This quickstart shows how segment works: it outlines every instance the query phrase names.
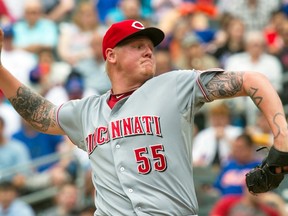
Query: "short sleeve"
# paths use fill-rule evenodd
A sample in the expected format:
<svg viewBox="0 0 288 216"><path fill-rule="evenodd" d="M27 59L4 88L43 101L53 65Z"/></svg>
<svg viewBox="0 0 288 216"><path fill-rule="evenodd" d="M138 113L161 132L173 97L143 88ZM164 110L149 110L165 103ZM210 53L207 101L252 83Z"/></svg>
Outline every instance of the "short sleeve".
<svg viewBox="0 0 288 216"><path fill-rule="evenodd" d="M204 101L202 102L211 102L212 100L209 96L208 92L206 88L206 86L209 82L215 75L215 74L219 73L223 73L224 71L223 69L217 68L213 68L208 70L202 71L198 71L199 75L197 78L197 86L203 96Z"/></svg>
<svg viewBox="0 0 288 216"><path fill-rule="evenodd" d="M84 150L86 150L85 146L83 142L83 127L81 115L82 105L81 100L73 100L68 102L67 102L58 107L57 116L57 121L59 125L65 132L72 142L80 148Z"/></svg>
<svg viewBox="0 0 288 216"><path fill-rule="evenodd" d="M207 83L218 73L225 72L221 69L216 68L209 70L204 71L192 70L184 70L176 72L177 76L176 82L177 88L177 96L181 113L186 112L190 110L194 112L198 110L205 102L211 102L211 99L206 88Z"/></svg>

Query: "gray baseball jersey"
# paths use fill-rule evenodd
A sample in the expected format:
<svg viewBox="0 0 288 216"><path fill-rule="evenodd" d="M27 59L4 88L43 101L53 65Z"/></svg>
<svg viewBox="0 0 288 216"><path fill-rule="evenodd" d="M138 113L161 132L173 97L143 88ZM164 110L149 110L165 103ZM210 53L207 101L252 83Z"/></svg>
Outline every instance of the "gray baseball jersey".
<svg viewBox="0 0 288 216"><path fill-rule="evenodd" d="M216 73L224 71L216 68L215 70L202 72L187 70L172 71L150 79L128 97L122 99L111 110L107 103L110 92L100 96L93 96L79 100L67 102L58 108L58 122L76 146L88 152L93 173L93 182L97 191L95 201L97 209L95 215L107 215L116 216L120 215L131 216L135 215L144 216L150 215L157 216L171 215L177 216L197 215L198 206L194 188L192 166L192 146L193 118L196 111L206 102L211 101L206 93L205 85Z"/></svg>

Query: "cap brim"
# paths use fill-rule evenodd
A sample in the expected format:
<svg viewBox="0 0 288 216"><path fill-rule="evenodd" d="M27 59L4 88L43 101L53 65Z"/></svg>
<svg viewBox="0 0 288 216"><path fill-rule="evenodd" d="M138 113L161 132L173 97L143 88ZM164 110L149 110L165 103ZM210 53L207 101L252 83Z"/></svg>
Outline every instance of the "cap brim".
<svg viewBox="0 0 288 216"><path fill-rule="evenodd" d="M125 41L129 39L131 39L140 36L144 36L149 38L152 42L154 46L155 46L159 45L162 41L164 39L165 35L163 31L157 28L153 27L149 27L134 33L123 39L119 42L116 45L116 46Z"/></svg>

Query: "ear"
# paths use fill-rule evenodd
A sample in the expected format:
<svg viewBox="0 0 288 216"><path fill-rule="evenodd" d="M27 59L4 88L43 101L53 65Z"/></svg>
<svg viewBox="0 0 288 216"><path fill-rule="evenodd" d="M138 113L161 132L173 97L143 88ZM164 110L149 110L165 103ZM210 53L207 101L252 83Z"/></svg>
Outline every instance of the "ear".
<svg viewBox="0 0 288 216"><path fill-rule="evenodd" d="M106 54L105 52L106 56L106 61L108 61L112 63L115 63L116 61L116 54L114 49L110 48L109 48L107 49L106 50Z"/></svg>

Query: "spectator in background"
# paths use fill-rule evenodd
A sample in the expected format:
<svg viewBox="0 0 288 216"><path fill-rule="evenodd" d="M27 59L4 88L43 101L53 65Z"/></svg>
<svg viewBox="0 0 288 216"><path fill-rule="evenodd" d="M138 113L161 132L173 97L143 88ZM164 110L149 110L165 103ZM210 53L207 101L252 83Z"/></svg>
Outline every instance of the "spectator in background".
<svg viewBox="0 0 288 216"><path fill-rule="evenodd" d="M84 59L75 65L75 69L81 74L84 80L84 91L91 89L98 95L100 95L107 92L107 91L111 89L111 84L106 72L105 63L105 62L102 55L102 41L104 34L104 30L106 29L99 28L94 32L90 45L92 49L92 55L90 58Z"/></svg>
<svg viewBox="0 0 288 216"><path fill-rule="evenodd" d="M36 215L34 211L31 206L26 203L18 198L18 193L17 189L12 183L8 182L3 182L1 183L0 184L0 215L3 216L19 216L17 215L26 216L34 216Z"/></svg>
<svg viewBox="0 0 288 216"><path fill-rule="evenodd" d="M272 216L282 216L280 210L274 207L272 207L261 198L263 194L259 194L258 196L253 195L248 191L247 187L243 185L243 190L244 190L243 194L233 194L224 196L217 201L210 212L209 216L234 216L238 215L253 216L259 215ZM268 193L272 193L274 192L270 192Z"/></svg>
<svg viewBox="0 0 288 216"><path fill-rule="evenodd" d="M241 19L231 17L227 24L227 26L224 33L226 38L224 43L222 46L218 47L214 50L213 55L217 58L219 62L221 67L225 67L227 58L234 54L244 52L244 38L245 28L244 24Z"/></svg>
<svg viewBox="0 0 288 216"><path fill-rule="evenodd" d="M84 94L84 84L85 86L83 76L76 71L75 73L74 71L70 73L68 78L66 82L64 87L68 94L67 97L68 95L67 101L70 100L80 99L83 98Z"/></svg>
<svg viewBox="0 0 288 216"><path fill-rule="evenodd" d="M170 10L173 10L179 6L183 1L184 0L151 0L151 6L154 11L153 21L157 23L164 17L172 11Z"/></svg>
<svg viewBox="0 0 288 216"><path fill-rule="evenodd" d="M45 15L45 17L57 23L58 23L65 20L70 20L72 11L76 6L76 1L78 0L41 0L42 5L43 7L43 11Z"/></svg>
<svg viewBox="0 0 288 216"><path fill-rule="evenodd" d="M54 49L56 46L58 38L58 32L56 24L50 20L46 19L43 15L42 6L40 0L26 0L24 8L24 19L16 22L13 28L15 33L15 36L13 40L14 45L17 47L36 54L37 53L44 48Z"/></svg>
<svg viewBox="0 0 288 216"><path fill-rule="evenodd" d="M5 125L4 119L0 117L0 182L5 180L9 181L13 181L14 177L18 175L28 175L30 170L26 169L22 169L22 172L12 173L8 175L8 174L4 172L4 170L8 171L10 169L15 166L19 166L27 164L30 162L30 156L29 151L25 144L15 139L7 138L4 133Z"/></svg>
<svg viewBox="0 0 288 216"><path fill-rule="evenodd" d="M36 65L30 72L29 76L32 86L36 91L42 95L45 95L49 89L56 85L62 84L70 72L71 68L71 67L68 63L61 61L56 61L54 54L53 56L53 51L50 49L41 49L38 54L37 52L38 61Z"/></svg>
<svg viewBox="0 0 288 216"><path fill-rule="evenodd" d="M210 18L215 16L205 10L211 6L211 10L209 9L208 11L213 11L214 6L209 3L207 4L200 1L194 4L190 2L181 2L176 8L167 10L159 20L158 25L165 33L166 36L164 42L171 44L169 46L173 60L176 64L186 54L182 54L182 42L184 38L187 34L195 34L200 40L204 51L210 50L213 45L215 39L215 35L216 31L210 26Z"/></svg>
<svg viewBox="0 0 288 216"><path fill-rule="evenodd" d="M184 38L182 42L182 46L183 54L184 54L180 60L174 63L177 68L183 69L187 69L191 68L199 70L204 70L210 68L214 68L219 66L219 64L216 58L209 54L205 52L203 42L199 36L192 32L189 32Z"/></svg>
<svg viewBox="0 0 288 216"><path fill-rule="evenodd" d="M195 137L193 147L193 166L212 166L218 169L226 164L231 152L231 146L234 139L242 133L242 128L231 125L230 110L228 106L224 103L212 103L208 108L208 126L204 129L198 132Z"/></svg>
<svg viewBox="0 0 288 216"><path fill-rule="evenodd" d="M210 26L210 22L209 21L211 20L209 16L204 12L199 9L195 10L197 11L193 11L187 16L188 22L189 22L191 31L195 33L201 40L205 46L205 50L209 50L209 44L213 42L215 38L216 31Z"/></svg>
<svg viewBox="0 0 288 216"><path fill-rule="evenodd" d="M113 9L108 13L106 17L105 24L108 26L112 24L113 23L121 21L128 19L133 19L145 23L146 20L150 19L151 16L150 11L144 10L147 8L143 8L141 4L140 0L120 0L118 6Z"/></svg>
<svg viewBox="0 0 288 216"><path fill-rule="evenodd" d="M270 81L278 93L280 93L282 89L282 79L283 73L280 61L275 57L267 53L266 50L265 41L262 32L258 31L254 31L252 32L247 32L244 38L245 52L237 54L232 55L227 61L225 68L227 70L235 70L235 69L244 71L246 70L255 71L259 71L265 75Z"/></svg>
<svg viewBox="0 0 288 216"><path fill-rule="evenodd" d="M39 216L69 216L76 215L77 210L80 206L79 207L79 203L81 203L81 200L79 200L79 191L76 185L74 184L68 183L61 186L60 187L57 194L55 198L55 205L48 209L39 213Z"/></svg>
<svg viewBox="0 0 288 216"><path fill-rule="evenodd" d="M37 63L34 55L29 52L22 49L17 48L13 43L13 41L16 35L15 36L15 32L13 29L13 25L11 24L6 24L8 25L3 25L2 27L5 37L3 45L2 54L2 59L5 60L4 66L11 71L11 73L15 76L19 77L20 80L26 85L31 86L31 84L29 78L29 73L36 64ZM17 64L14 63L17 62Z"/></svg>
<svg viewBox="0 0 288 216"><path fill-rule="evenodd" d="M266 42L267 51L268 53L273 55L277 55L281 49L283 45L283 42L281 37L281 33L283 25L284 22L287 21L287 18L284 12L280 10L277 10L272 13L268 24L263 28L264 37Z"/></svg>
<svg viewBox="0 0 288 216"><path fill-rule="evenodd" d="M70 99L80 99L87 96L94 94L96 92L92 89L85 88L85 84L84 79L82 74L78 72L78 70L74 68L73 67L70 73L67 77L63 85L59 85L54 87L49 90L45 96L48 100L50 100L54 103L60 105Z"/></svg>
<svg viewBox="0 0 288 216"><path fill-rule="evenodd" d="M232 71L236 70L245 71L255 71L259 72L263 74L267 77L278 93L281 93L283 87L282 83L283 73L280 61L274 56L267 53L265 49L265 42L264 37L262 32L258 31L246 32L244 39L245 48L244 52L231 55L226 61L225 70ZM247 124L251 125L255 124L257 113L258 111L251 99L243 98L238 98L236 99L229 99L232 105L236 107L239 113L244 113L246 120Z"/></svg>
<svg viewBox="0 0 288 216"><path fill-rule="evenodd" d="M189 24L187 20L183 18L179 19L177 19L177 22L172 26L170 31L166 33L166 38L169 38L169 45L168 43L169 50L171 54L173 64L176 65L176 63L182 59L184 55L182 51L182 45L184 37L190 32L190 29ZM162 22L166 24L167 23L163 20Z"/></svg>
<svg viewBox="0 0 288 216"><path fill-rule="evenodd" d="M245 183L245 174L260 163L260 160L257 160L255 156L255 146L252 139L248 134L242 134L236 138L231 144L231 153L228 161L220 170L220 172L215 181L214 186L220 193L221 195L236 194L243 194L243 186Z"/></svg>
<svg viewBox="0 0 288 216"><path fill-rule="evenodd" d="M105 25L106 17L110 10L112 10L116 8L117 7L120 0L112 0L106 1L108 0L93 0L94 4L94 10L98 12L98 14L99 20L101 24Z"/></svg>
<svg viewBox="0 0 288 216"><path fill-rule="evenodd" d="M61 60L66 62L74 66L82 60L92 57L93 53L90 45L93 35L94 31L99 27L99 24L96 11L94 9L92 2L84 1L85 2L80 2L75 11L72 18L72 22L62 22L59 27L60 29L59 42L57 47L57 51Z"/></svg>
<svg viewBox="0 0 288 216"><path fill-rule="evenodd" d="M231 20L235 19L235 17L228 13L222 13L221 15L220 13L217 19L214 23L214 25L216 25L217 30L215 33L215 39L213 43L214 47L215 45L214 49L212 49L208 50L212 53L218 48L224 46L228 39L228 30L229 24ZM239 20L243 22L240 18Z"/></svg>
<svg viewBox="0 0 288 216"><path fill-rule="evenodd" d="M280 8L280 1L260 0L220 0L216 3L220 11L220 13L229 13L236 17L240 18L244 23L247 31L255 30L262 31L263 29L268 23L272 13Z"/></svg>
<svg viewBox="0 0 288 216"><path fill-rule="evenodd" d="M175 70L172 59L171 54L168 49L162 48L164 49L157 49L155 52L156 65L156 69L155 76L160 75L169 71Z"/></svg>
<svg viewBox="0 0 288 216"><path fill-rule="evenodd" d="M27 125L26 121L22 120L22 124L21 128L18 132L13 135L13 138L18 140L24 143L29 150L30 155L32 160L55 153L57 153L60 148L60 146L64 140L64 137L59 135L55 136L55 135L44 134L36 131L28 124ZM49 164L38 167L38 171L41 172L46 170L52 167L56 163L53 163Z"/></svg>
<svg viewBox="0 0 288 216"><path fill-rule="evenodd" d="M34 130L34 129L23 120L22 121L22 126L20 130L12 136L17 141L21 142L24 147L27 147L29 156L31 158L30 162L31 162L30 166L33 171L30 176L18 176L14 178L14 183L23 191L28 193L37 190L45 188L51 186L58 186L64 183L69 182L75 177L76 170L74 161L64 155L60 155L61 153L65 153L63 149L65 143L65 136L44 134ZM39 165L37 163L35 167L33 161L39 160L57 153L59 153L59 157L52 161L49 161Z"/></svg>

